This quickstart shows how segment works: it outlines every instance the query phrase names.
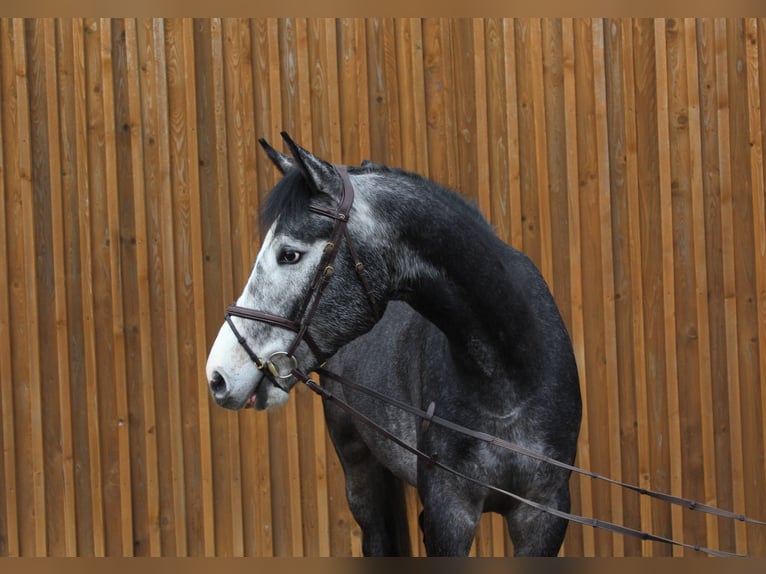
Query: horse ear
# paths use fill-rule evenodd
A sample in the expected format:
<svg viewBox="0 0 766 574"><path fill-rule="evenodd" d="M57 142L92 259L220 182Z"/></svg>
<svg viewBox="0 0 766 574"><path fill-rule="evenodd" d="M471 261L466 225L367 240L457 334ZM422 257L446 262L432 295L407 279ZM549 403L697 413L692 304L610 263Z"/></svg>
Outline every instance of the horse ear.
<svg viewBox="0 0 766 574"><path fill-rule="evenodd" d="M334 167L329 163L317 157L294 142L286 132L281 132L282 137L289 148L296 163L306 179L316 192L328 194L334 197L336 193L340 191L341 187L340 177Z"/></svg>
<svg viewBox="0 0 766 574"><path fill-rule="evenodd" d="M265 151L267 155L272 162L282 174L286 174L291 169L295 166L295 160L288 155L278 151L274 148L263 138L259 138L258 142Z"/></svg>

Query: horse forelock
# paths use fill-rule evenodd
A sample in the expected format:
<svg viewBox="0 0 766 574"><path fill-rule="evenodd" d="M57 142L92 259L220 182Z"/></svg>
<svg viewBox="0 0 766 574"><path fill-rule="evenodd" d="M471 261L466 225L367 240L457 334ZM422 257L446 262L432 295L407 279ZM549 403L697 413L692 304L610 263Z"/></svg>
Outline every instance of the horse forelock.
<svg viewBox="0 0 766 574"><path fill-rule="evenodd" d="M299 169L292 169L286 173L282 179L276 184L268 194L261 215L261 225L263 229L268 229L279 219L292 221L296 218L307 213L311 201L312 191Z"/></svg>

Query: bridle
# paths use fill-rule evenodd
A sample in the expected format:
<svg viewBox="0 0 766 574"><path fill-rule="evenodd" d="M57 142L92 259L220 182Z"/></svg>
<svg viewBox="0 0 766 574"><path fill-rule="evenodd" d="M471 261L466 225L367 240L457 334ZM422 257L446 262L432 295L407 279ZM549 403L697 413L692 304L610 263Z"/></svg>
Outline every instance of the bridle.
<svg viewBox="0 0 766 574"><path fill-rule="evenodd" d="M308 207L311 212L333 219L334 226L317 267L309 288L294 320L269 313L232 304L227 309L225 319L239 343L259 370L263 371L276 386L285 390L279 382L291 378L298 365L294 354L302 341L305 341L319 363L324 363L326 359L308 331L309 326L316 312L325 289L335 272L334 263L339 250L340 243L344 238L354 262L356 272L361 282L376 319L381 317L366 275L364 265L361 260L348 232L349 215L354 199L354 192L346 166L332 164L342 181L342 192L341 199L336 209L332 211L313 204ZM262 322L292 331L296 334L287 350L274 352L264 361L253 350L231 320L235 317Z"/></svg>

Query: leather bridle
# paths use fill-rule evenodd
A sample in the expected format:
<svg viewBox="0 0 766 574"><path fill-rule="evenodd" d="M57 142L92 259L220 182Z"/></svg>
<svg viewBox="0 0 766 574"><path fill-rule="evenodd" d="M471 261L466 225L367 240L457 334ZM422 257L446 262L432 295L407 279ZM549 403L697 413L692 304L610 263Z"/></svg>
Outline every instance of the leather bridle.
<svg viewBox="0 0 766 574"><path fill-rule="evenodd" d="M308 206L311 212L333 219L334 226L308 290L294 320L269 313L232 304L227 309L225 319L239 343L259 370L263 371L277 387L283 388L278 381L291 378L298 365L294 354L302 341L305 341L319 363L323 363L325 358L308 331L309 326L318 308L323 292L335 272L334 263L339 250L340 243L344 238L355 264L355 268L377 320L381 317L366 275L364 265L360 260L357 251L348 232L349 215L354 201L354 192L346 166L333 164L342 182L342 193L340 202L334 211L315 205ZM234 324L231 317L235 317L262 322L292 331L296 334L292 342L286 350L273 353L264 361L253 350Z"/></svg>

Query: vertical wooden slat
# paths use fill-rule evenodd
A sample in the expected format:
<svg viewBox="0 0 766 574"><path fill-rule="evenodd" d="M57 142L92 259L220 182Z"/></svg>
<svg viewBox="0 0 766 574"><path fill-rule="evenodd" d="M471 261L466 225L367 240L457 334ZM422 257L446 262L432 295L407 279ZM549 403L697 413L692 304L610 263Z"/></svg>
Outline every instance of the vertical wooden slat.
<svg viewBox="0 0 766 574"><path fill-rule="evenodd" d="M363 80L367 78L366 63L366 53L364 49L364 42L358 37L364 33L358 25L359 19L342 18L338 23L339 65L339 86L341 102L341 125L344 150L344 162L351 164L359 163L363 157L367 159L368 149L362 145L363 132L369 142L369 127L365 121L368 117L367 109L366 84Z"/></svg>
<svg viewBox="0 0 766 574"><path fill-rule="evenodd" d="M518 249L522 249L522 217L519 149L519 136L516 69L515 46L515 25L513 19L503 19L503 43L505 47L505 83L507 107L506 111L508 127L508 159L509 183L510 241L511 245Z"/></svg>
<svg viewBox="0 0 766 574"><path fill-rule="evenodd" d="M538 232L540 244L540 269L552 291L555 290L553 268L553 256L550 189L548 151L548 142L546 126L543 70L544 66L542 44L542 21L536 17L529 22L529 35L528 39L532 61L531 72L532 109L534 132L534 152L536 164L536 175L538 203Z"/></svg>
<svg viewBox="0 0 766 574"><path fill-rule="evenodd" d="M606 385L608 397L609 453L611 477L617 480L621 480L622 464L620 445L620 418L615 320L614 263L612 235L611 196L611 187L609 175L609 147L607 126L604 40L603 20L595 18L592 22L594 70L594 92L596 107L596 118L597 174L599 186L599 204L601 231L601 250L602 288L604 296L604 330L606 374ZM622 496L618 490L611 489L612 521L623 524ZM620 536L613 536L613 556L624 556L624 539Z"/></svg>
<svg viewBox="0 0 766 574"><path fill-rule="evenodd" d="M489 171L489 158L487 124L487 109L486 64L484 25L483 20L478 18L472 18L474 64L475 114L476 133L475 144L477 155L476 164L477 178L477 194L479 207L488 219L491 217L491 209Z"/></svg>
<svg viewBox="0 0 766 574"><path fill-rule="evenodd" d="M39 335L38 298L35 243L35 215L32 182L32 172L29 100L24 23L23 19L13 19L14 47L14 63L16 74L17 124L19 174L22 202L23 232L23 241L25 253L25 279L28 296L25 309L28 334L31 339L27 345L28 359L30 420L32 447L31 459L32 463L33 511L35 536L35 552L37 556L45 556L47 552L44 459L42 420L42 406L39 347L37 341Z"/></svg>
<svg viewBox="0 0 766 574"><path fill-rule="evenodd" d="M329 149L331 161L341 161L342 150L341 146L340 109L340 103L338 87L338 71L336 30L333 19L323 19L324 43L323 63L325 68L327 85L328 125Z"/></svg>
<svg viewBox="0 0 766 574"><path fill-rule="evenodd" d="M748 17L745 22L746 36L747 74L750 159L754 232L756 302L758 333L758 362L761 381L766 378L766 194L764 176L763 117L761 103L762 92L760 88L761 84L759 49L759 36L763 35L763 20ZM766 451L766 389L761 388L760 395L761 399L760 410L762 420L762 448ZM766 464L762 464L763 475L766 480Z"/></svg>
<svg viewBox="0 0 766 574"><path fill-rule="evenodd" d="M90 470L90 487L93 539L93 552L95 556L105 556L104 519L101 467L100 439L101 433L98 410L98 392L96 362L92 268L92 255L90 225L90 192L87 156L88 136L86 101L86 84L84 34L84 21L77 19L72 24L74 56L76 134L77 164L77 178L79 193L80 235L80 252L82 272L83 324L87 402L88 434L88 450Z"/></svg>
<svg viewBox="0 0 766 574"><path fill-rule="evenodd" d="M654 25L656 49L657 89L658 155L659 159L661 220L663 301L665 349L665 371L668 408L668 420L670 456L670 483L672 492L680 493L682 489L682 480L677 360L677 350L675 344L676 322L675 305L673 235L672 199L670 167L668 99L668 82L667 59L665 43L665 19L656 19ZM680 507L673 507L672 514L673 536L678 539L683 539L683 519ZM683 555L683 549L673 547L674 555Z"/></svg>
<svg viewBox="0 0 766 574"><path fill-rule="evenodd" d="M43 23L44 28L47 107L50 176L51 222L54 271L54 284L56 343L58 370L61 457L63 485L64 551L67 556L75 556L77 549L75 499L74 461L72 432L70 421L72 407L71 396L69 349L68 342L68 316L66 292L66 282L63 193L61 182L61 158L59 144L59 118L56 61L55 22L47 18Z"/></svg>
<svg viewBox="0 0 766 574"><path fill-rule="evenodd" d="M247 31L238 19L227 19L212 27L213 39L213 52L216 65L214 95L216 106L221 108L217 139L218 152L218 176L225 185L219 197L220 241L224 248L229 247L232 259L237 254L241 256L241 265L232 267L245 274L250 266L250 239L253 235L249 223L250 210L248 201L252 179L248 180L247 167L253 160L247 153L251 148L247 144L247 133L243 131L246 125L252 124L252 109L245 96L252 91L250 70L244 66L247 56L242 37ZM230 542L234 554L242 542L234 532L239 532L241 520L244 529L244 518L236 507L242 508L242 474L248 470L241 463L241 445L240 432L248 426L241 423L240 418L229 413L218 413L219 417L226 417L213 432L223 432L223 443L218 448L227 450L226 465L221 471L226 476L225 483L219 487L219 497L228 496L230 505L223 513L227 525L219 530L221 537L232 539L218 543ZM229 304L235 297L235 292L242 287L239 278L233 292L229 290L232 278L227 273L223 279L224 292L228 299L223 305ZM231 203L237 203L239 218L231 218ZM229 271L228 257L223 257L223 271ZM259 441L259 449L268 447ZM229 169L225 176L222 172L224 167ZM265 455L256 455L269 457L267 449ZM231 161L226 158L231 153ZM229 110L228 118L226 112L227 106Z"/></svg>
<svg viewBox="0 0 766 574"><path fill-rule="evenodd" d="M207 24L203 33L209 42L207 50L203 47L198 51L204 55L209 49L209 60L201 59L195 64L200 67L198 82L208 82L210 86L199 86L200 91L209 91L210 123L201 123L200 128L209 130L207 134L209 159L214 165L210 193L217 217L217 226L212 213L207 214L209 226L214 229L210 239L219 249L207 251L206 259L214 259L217 273L216 278L222 297L215 302L216 318L235 297L233 285L229 179L227 153L226 105L225 101L226 85L223 63L223 21L219 18L213 18ZM214 465L213 470L218 470L219 474L213 476L215 510L216 555L226 557L229 544L234 557L245 553L243 532L247 525L244 515L249 507L242 493L244 473L240 464L239 437L236 427L231 430L230 423L236 416L213 409L210 422L213 440L211 447L212 451L227 450L230 456L225 465ZM230 507L222 503L228 493L230 500ZM258 542L257 537L252 535L254 545ZM229 448L225 450L223 444L228 444ZM200 161L209 161L207 157ZM200 395L200 407L203 399Z"/></svg>
<svg viewBox="0 0 766 574"><path fill-rule="evenodd" d="M8 556L19 556L20 550L18 506L16 478L17 473L16 460L15 416L14 409L13 385L3 383L0 387L0 411L2 415L3 457L3 504L5 511L0 521L4 521L3 528L5 535L5 550ZM4 141L5 127L9 123L4 116L6 107L0 104L0 272L6 277L10 277L9 261L7 236L11 182L6 179L9 175L4 162L13 160L5 157L7 148ZM0 363L0 380L10 382L13 378L11 337L13 333L10 312L10 290L8 281L1 281L0 286ZM5 95L6 78L13 73L11 41L9 33L11 22L2 19L0 27L0 94Z"/></svg>
<svg viewBox="0 0 766 574"><path fill-rule="evenodd" d="M140 108L141 104L136 23L135 19L125 19L126 41L127 84L131 139L131 156L133 191L133 205L135 218L138 297L138 313L140 348L142 401L145 428L143 437L145 453L148 531L149 535L149 556L160 556L162 552L159 523L160 519L158 478L158 455L156 433L156 418L154 392L154 374L152 366L153 341L149 286L150 281L146 203L146 190L144 176L144 157L142 143L143 128Z"/></svg>
<svg viewBox="0 0 766 574"><path fill-rule="evenodd" d="M577 146L578 139L576 115L575 78L575 65L574 27L572 18L564 18L562 30L563 50L563 78L565 97L565 127L567 156L566 173L568 192L568 201L571 301L571 331L574 350L579 370L583 409L582 422L578 447L577 464L583 468L590 469L590 434L588 410L588 377L584 352L585 337L583 295L583 280L581 268L582 254L579 190L579 177ZM590 478L579 476L581 496L579 503L581 513L586 516L593 516L593 503L592 486ZM595 556L595 540L592 528L582 529L584 556Z"/></svg>
<svg viewBox="0 0 766 574"><path fill-rule="evenodd" d="M401 121L401 154L403 168L428 176L428 160L426 117L425 84L423 66L423 49L422 26L420 19L410 18L401 18L396 20L397 54L398 67L400 72L398 80Z"/></svg>
<svg viewBox="0 0 766 574"><path fill-rule="evenodd" d="M100 57L102 73L102 102L104 118L105 164L108 228L108 238L110 262L112 329L114 361L113 381L117 420L113 422L117 426L120 491L120 530L123 556L133 556L133 528L131 492L129 419L127 401L122 281L122 266L120 250L121 244L117 176L117 156L114 128L114 86L111 55L112 51L111 24L110 20L105 18L100 20Z"/></svg>
<svg viewBox="0 0 766 574"><path fill-rule="evenodd" d="M708 283L707 278L705 224L703 189L700 106L696 27L694 19L688 18L683 20L686 55L686 78L688 86L688 103L689 137L691 147L690 172L691 179L694 275L699 342L699 381L701 426L703 457L703 484L706 505L717 506L716 464L713 425L705 424L705 420L713 411L713 396L711 374L710 326L708 307ZM718 520L711 515L706 516L707 544L710 548L718 543Z"/></svg>
<svg viewBox="0 0 766 574"><path fill-rule="evenodd" d="M207 348L205 337L204 293L202 227L203 223L201 210L197 124L196 90L193 23L190 18L184 18L182 23L184 58L185 100L187 115L185 139L187 148L188 182L190 201L190 213L193 296L195 303L194 323L195 331L196 363L198 398L198 419L200 439L200 455L204 556L214 556L215 541L211 435L209 403L209 396L206 385L199 383L205 380L205 352ZM239 555L241 552L241 524L236 540L240 541Z"/></svg>
<svg viewBox="0 0 766 574"><path fill-rule="evenodd" d="M724 297L723 301L726 338L726 360L728 379L729 417L733 500L736 509L745 509L743 459L741 421L740 369L738 364L739 350L736 305L735 256L731 161L730 152L730 118L728 84L728 67L726 43L727 39L726 20L718 17L714 23L714 31L717 113L719 135L718 148L718 156L720 179L720 204ZM735 527L736 552L747 553L747 542L746 529L742 523L737 523Z"/></svg>
<svg viewBox="0 0 766 574"><path fill-rule="evenodd" d="M157 148L159 155L159 179L162 270L165 312L164 317L166 338L164 351L168 374L168 390L170 398L170 411L168 415L171 438L170 466L173 498L172 502L175 540L175 556L187 556L187 532L186 491L184 476L184 457L179 380L179 361L178 356L179 342L177 320L178 311L174 278L175 261L173 213L170 159L169 126L165 37L165 22L161 19L155 19L152 23L152 33L155 80L157 92L156 97Z"/></svg>
<svg viewBox="0 0 766 574"><path fill-rule="evenodd" d="M646 355L643 304L643 286L641 264L642 257L639 198L637 123L633 50L633 27L631 21L623 19L620 23L622 42L624 108L626 132L626 180L628 208L630 215L628 223L631 289L631 325L634 365L633 377L635 388L634 392L637 416L639 485L643 488L651 488L651 465L649 444L648 403L646 380ZM652 519L652 506L650 497L642 497L640 503L641 515L640 520L641 530L651 531ZM652 556L652 543L645 540L642 544L642 556Z"/></svg>
<svg viewBox="0 0 766 574"><path fill-rule="evenodd" d="M433 178L443 184L455 187L458 181L458 170L455 145L457 139L455 134L454 87L450 25L450 19L425 19L423 26L424 50L424 75L426 82L426 99L428 119L428 131L429 172Z"/></svg>

